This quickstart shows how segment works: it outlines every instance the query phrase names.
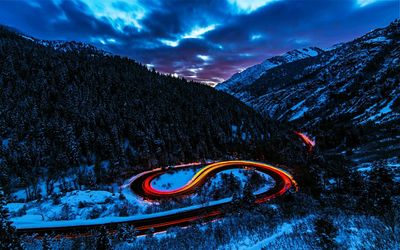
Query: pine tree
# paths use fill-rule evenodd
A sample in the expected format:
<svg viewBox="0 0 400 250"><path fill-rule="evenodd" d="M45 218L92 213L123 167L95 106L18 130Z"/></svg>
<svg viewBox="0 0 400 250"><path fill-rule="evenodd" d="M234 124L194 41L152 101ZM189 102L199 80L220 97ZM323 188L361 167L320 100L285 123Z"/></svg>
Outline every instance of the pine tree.
<svg viewBox="0 0 400 250"><path fill-rule="evenodd" d="M49 250L53 249L51 247L51 240L48 234L45 234L42 241L42 250Z"/></svg>
<svg viewBox="0 0 400 250"><path fill-rule="evenodd" d="M0 186L2 186L6 192L9 190L10 184L9 171L10 173L9 169L10 169L7 165L6 161L5 161L1 159L3 155L2 152L2 146L0 142Z"/></svg>
<svg viewBox="0 0 400 250"><path fill-rule="evenodd" d="M127 237L126 238L127 234L127 224L123 224L121 225L122 224L118 225L117 232L116 236L117 240L122 241L120 242L126 241Z"/></svg>
<svg viewBox="0 0 400 250"><path fill-rule="evenodd" d="M75 250L79 250L90 249L90 248L86 246L85 241L86 238L89 238L87 237L81 237L71 240L73 241L72 246L71 248Z"/></svg>
<svg viewBox="0 0 400 250"><path fill-rule="evenodd" d="M253 188L251 184L252 183L247 182L244 187L243 190L242 200L244 207L248 209L252 209L254 207L254 203L256 199L253 193Z"/></svg>
<svg viewBox="0 0 400 250"><path fill-rule="evenodd" d="M392 177L386 168L379 166L375 166L370 174L368 190L368 196L369 200L367 201L371 210L380 215L387 209L391 208L393 203L391 199L392 195L392 190L394 186Z"/></svg>
<svg viewBox="0 0 400 250"><path fill-rule="evenodd" d="M153 228L151 228L147 230L146 234L146 238L149 239L154 237L155 229Z"/></svg>
<svg viewBox="0 0 400 250"><path fill-rule="evenodd" d="M324 218L318 218L314 223L314 227L317 237L318 245L323 249L334 249L336 246L335 242L335 238L337 235L337 229L333 224L331 221L327 220Z"/></svg>
<svg viewBox="0 0 400 250"><path fill-rule="evenodd" d="M0 249L8 249L13 250L22 249L21 243L20 243L18 238L15 234L15 229L11 224L9 220L9 213L7 208L6 207L6 202L2 187L0 187L0 227L1 225L0 232Z"/></svg>
<svg viewBox="0 0 400 250"><path fill-rule="evenodd" d="M123 224L118 227L117 239L120 241L133 242L136 240L137 231L134 226L126 224Z"/></svg>
<svg viewBox="0 0 400 250"><path fill-rule="evenodd" d="M112 249L111 242L110 238L109 237L108 233L105 227L104 226L100 228L98 233L96 237L96 249L101 250L107 250Z"/></svg>

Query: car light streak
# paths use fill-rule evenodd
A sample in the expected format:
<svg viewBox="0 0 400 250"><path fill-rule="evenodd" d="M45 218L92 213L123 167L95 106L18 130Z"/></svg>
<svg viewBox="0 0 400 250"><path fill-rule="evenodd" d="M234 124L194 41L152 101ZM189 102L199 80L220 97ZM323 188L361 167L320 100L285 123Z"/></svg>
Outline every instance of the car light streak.
<svg viewBox="0 0 400 250"><path fill-rule="evenodd" d="M210 163L202 168L193 176L191 180L182 187L173 190L165 191L154 188L151 184L152 180L158 176L164 173L169 169L176 169L195 166L201 166L201 163L184 164L177 166L166 168L158 168L148 171L143 172L131 178L128 183L121 187L130 187L133 192L148 200L155 200L159 199L185 196L196 192L198 187L202 186L210 177L221 171L234 168L253 169L267 174L275 180L275 186L265 192L255 195L255 204L262 203L282 195L293 188L297 191L298 187L296 182L290 174L280 168L267 164L251 161L235 160ZM83 237L93 235L90 230L103 226L107 227L109 233L115 233L119 224L124 223L132 225L139 231L139 235L146 234L149 229L154 229L154 232L161 232L172 226L187 226L196 221L202 220L207 221L213 221L222 217L226 208L232 205L230 198L229 200L216 204L209 204L205 206L192 208L174 213L170 213L145 219L135 219L124 221L101 224L82 225L58 227L34 228L17 229L17 233L21 234L36 234L40 237L47 233L63 234L67 238Z"/></svg>
<svg viewBox="0 0 400 250"><path fill-rule="evenodd" d="M296 182L290 174L283 170L274 166L258 162L237 160L235 161L226 161L213 163L206 166L201 169L182 187L172 190L164 191L166 190L159 190L153 187L151 183L154 179L165 172L157 169L152 171L148 171L144 179L135 179L135 181L142 181L141 185L140 184L132 185L135 187L141 187L141 190L137 190L137 188L133 191L147 199L158 199L176 197L184 196L196 192L197 187L200 187L209 178L219 172L224 170L236 168L244 168L246 169L251 168L270 175L274 178L276 182L282 183L279 189L274 193L263 196L256 200L257 204L263 202L281 195L288 191L293 186L297 192L298 187Z"/></svg>
<svg viewBox="0 0 400 250"><path fill-rule="evenodd" d="M313 149L315 145L315 141L308 136L303 133L296 131L294 133L299 136L301 140L305 143L308 148L309 151L313 151L311 150Z"/></svg>
<svg viewBox="0 0 400 250"><path fill-rule="evenodd" d="M168 227L181 224L182 223L197 221L198 220L216 216L221 214L221 211L216 210L202 216L195 216L179 219L174 220L161 223L158 223L150 225L139 227L136 228L136 229L141 231L146 230L153 228L157 228Z"/></svg>

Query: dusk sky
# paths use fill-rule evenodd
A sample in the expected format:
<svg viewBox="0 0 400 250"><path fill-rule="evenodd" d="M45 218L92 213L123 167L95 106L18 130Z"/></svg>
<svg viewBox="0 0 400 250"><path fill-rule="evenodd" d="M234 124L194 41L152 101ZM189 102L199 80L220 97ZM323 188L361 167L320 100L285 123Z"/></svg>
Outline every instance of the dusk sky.
<svg viewBox="0 0 400 250"><path fill-rule="evenodd" d="M161 72L174 74L198 81L216 83L228 78L233 74L272 56L281 54L293 49L312 46L326 48L338 43L351 40L373 29L386 26L392 21L400 16L400 0L217 0L134 0L112 1L69 0L37 1L2 1L0 3L0 23L13 27L27 34L41 39L56 40L74 40L90 43L107 51L120 55L127 56L150 67L154 67Z"/></svg>

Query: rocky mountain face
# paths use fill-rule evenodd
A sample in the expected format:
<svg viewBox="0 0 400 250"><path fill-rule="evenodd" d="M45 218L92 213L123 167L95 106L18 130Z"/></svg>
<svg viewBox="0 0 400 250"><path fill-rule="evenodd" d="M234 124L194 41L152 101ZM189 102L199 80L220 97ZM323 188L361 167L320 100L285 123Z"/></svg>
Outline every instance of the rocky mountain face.
<svg viewBox="0 0 400 250"><path fill-rule="evenodd" d="M281 121L290 121L298 128L303 128L316 134L324 132L327 137L326 144L328 148L346 145L353 154L360 154L359 159L371 156L373 151L387 152L387 157L400 153L400 139L392 133L400 132L398 126L400 118L400 21L396 20L386 27L374 30L361 37L349 42L337 45L325 51L318 51L318 55L305 57L299 60L293 60L267 69L260 73L251 74L254 68L261 68L257 65L248 69L217 86L217 89L224 91L233 95L266 116ZM250 75L244 78L244 84L238 82L227 86L246 72Z"/></svg>
<svg viewBox="0 0 400 250"><path fill-rule="evenodd" d="M271 69L284 64L302 59L317 56L324 51L315 47L310 47L312 48L307 48L296 50L291 51L279 56L272 57L259 64L250 67L239 73L234 74L230 79L217 85L215 88L233 95L237 94L240 96L241 89L248 85L252 84L256 80L262 76L265 72Z"/></svg>
<svg viewBox="0 0 400 250"><path fill-rule="evenodd" d="M341 44L328 51L314 49L315 53L310 56L300 56L285 63L281 61L268 68L262 65L276 61L276 57L267 60L262 64L251 67L223 83L217 85L217 89L232 94L265 115L279 120L298 121L303 127L317 124L322 119L334 119L339 116L345 116L354 122L362 124L370 122L381 123L389 122L400 118L400 87L399 83L400 61L400 23L398 19L385 28L375 30L361 37L350 42ZM261 67L267 69L262 72ZM242 84L238 79L242 79Z"/></svg>

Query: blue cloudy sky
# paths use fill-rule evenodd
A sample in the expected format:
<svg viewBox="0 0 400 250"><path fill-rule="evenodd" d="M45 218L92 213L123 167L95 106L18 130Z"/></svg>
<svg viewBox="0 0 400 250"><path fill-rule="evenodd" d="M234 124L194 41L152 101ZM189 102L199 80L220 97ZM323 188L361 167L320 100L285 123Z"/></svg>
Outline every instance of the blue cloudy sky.
<svg viewBox="0 0 400 250"><path fill-rule="evenodd" d="M118 1L100 0L96 1L92 0L0 0L0 23L13 27L27 34L38 38L52 40L57 39L87 42L113 53L129 57L155 68L162 72L174 74L198 81L216 83L249 66L262 61L267 58L293 49L311 46L325 48L340 42L348 41L378 27L384 27L400 16L400 0L217 0L122 0Z"/></svg>

